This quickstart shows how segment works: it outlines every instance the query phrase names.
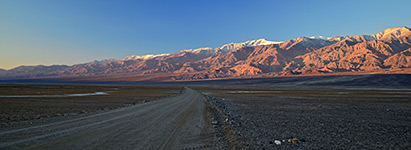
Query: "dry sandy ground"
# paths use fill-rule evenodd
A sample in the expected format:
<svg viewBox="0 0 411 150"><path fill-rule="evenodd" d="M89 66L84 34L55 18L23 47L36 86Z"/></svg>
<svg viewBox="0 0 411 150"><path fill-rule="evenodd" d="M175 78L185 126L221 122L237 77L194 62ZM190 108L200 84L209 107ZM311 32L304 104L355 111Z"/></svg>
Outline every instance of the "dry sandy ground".
<svg viewBox="0 0 411 150"><path fill-rule="evenodd" d="M205 102L205 98L200 92L186 88L180 95L155 101L145 103L137 104L133 106L116 109L110 111L88 115L57 122L51 122L39 125L16 128L3 128L0 132L0 149L151 149L198 149L202 148L221 149L216 143L216 139L211 128L206 122L205 110L206 106Z"/></svg>

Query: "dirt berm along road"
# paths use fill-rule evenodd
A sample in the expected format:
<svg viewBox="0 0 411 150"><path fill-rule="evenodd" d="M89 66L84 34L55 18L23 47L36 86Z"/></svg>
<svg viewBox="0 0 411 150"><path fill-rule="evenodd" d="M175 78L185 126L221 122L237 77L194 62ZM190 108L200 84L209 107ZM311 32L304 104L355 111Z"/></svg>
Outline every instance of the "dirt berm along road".
<svg viewBox="0 0 411 150"><path fill-rule="evenodd" d="M207 134L205 116L205 99L202 94L189 88L185 88L180 95L150 102L137 104L136 105L76 118L62 121L54 122L21 128L5 129L0 129L0 149L111 149L187 149L191 149L206 148L213 144L213 137Z"/></svg>

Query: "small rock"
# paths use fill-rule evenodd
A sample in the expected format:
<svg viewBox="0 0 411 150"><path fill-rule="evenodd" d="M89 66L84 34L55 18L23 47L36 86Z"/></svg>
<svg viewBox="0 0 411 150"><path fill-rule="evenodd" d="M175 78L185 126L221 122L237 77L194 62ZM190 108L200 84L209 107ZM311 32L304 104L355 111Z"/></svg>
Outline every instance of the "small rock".
<svg viewBox="0 0 411 150"><path fill-rule="evenodd" d="M299 139L295 138L290 139L292 138L288 139L288 141L289 143L298 144L298 140Z"/></svg>
<svg viewBox="0 0 411 150"><path fill-rule="evenodd" d="M281 145L281 141L280 140L276 140L273 142L277 145Z"/></svg>
<svg viewBox="0 0 411 150"><path fill-rule="evenodd" d="M215 120L210 123L213 125L217 125L218 123L219 122Z"/></svg>
<svg viewBox="0 0 411 150"><path fill-rule="evenodd" d="M293 144L298 144L298 139L297 138L293 138L292 141Z"/></svg>

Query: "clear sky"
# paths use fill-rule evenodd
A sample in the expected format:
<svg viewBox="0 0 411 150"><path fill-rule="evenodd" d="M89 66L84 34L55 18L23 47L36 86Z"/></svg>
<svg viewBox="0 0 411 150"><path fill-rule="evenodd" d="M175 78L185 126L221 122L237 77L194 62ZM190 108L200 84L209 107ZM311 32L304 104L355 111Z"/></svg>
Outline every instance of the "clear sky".
<svg viewBox="0 0 411 150"><path fill-rule="evenodd" d="M290 0L251 0L247 1L241 0L169 0L165 1L151 0L39 0L0 0L0 68L8 69L22 65L30 65L73 64L111 58L117 59L130 55L172 53L185 49L204 47L217 47L227 43L244 41L262 38L273 41L283 41L302 36L317 36L321 35L327 37L350 35L373 34L389 27L411 26L411 0Z"/></svg>

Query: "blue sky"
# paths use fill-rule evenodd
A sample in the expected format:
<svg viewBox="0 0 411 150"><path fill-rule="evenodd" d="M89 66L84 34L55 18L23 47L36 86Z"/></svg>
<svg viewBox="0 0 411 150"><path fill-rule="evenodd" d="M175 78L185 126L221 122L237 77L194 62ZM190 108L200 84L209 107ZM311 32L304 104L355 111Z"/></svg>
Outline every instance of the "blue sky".
<svg viewBox="0 0 411 150"><path fill-rule="evenodd" d="M227 43L244 41L262 38L274 41L283 41L302 36L321 36L329 37L347 35L373 34L389 27L411 26L411 0L392 0L388 1L368 0L342 0L338 1L324 0L286 0L282 1L270 0L265 1L255 0L251 1L239 0L186 0L182 1L132 0L128 1L118 0L0 0L0 68L8 69L22 65L30 65L73 64L110 58L120 58L130 55L137 55L167 53L172 53L185 49L204 47L217 47Z"/></svg>

